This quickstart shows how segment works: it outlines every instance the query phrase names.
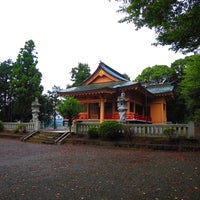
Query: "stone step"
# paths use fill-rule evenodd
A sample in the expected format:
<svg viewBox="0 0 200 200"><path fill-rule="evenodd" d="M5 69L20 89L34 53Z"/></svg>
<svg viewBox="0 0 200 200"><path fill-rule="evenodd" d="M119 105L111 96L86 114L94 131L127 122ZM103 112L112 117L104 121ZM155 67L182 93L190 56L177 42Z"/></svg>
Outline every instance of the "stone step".
<svg viewBox="0 0 200 200"><path fill-rule="evenodd" d="M50 144L54 144L56 139L60 137L63 133L64 132L39 132L39 133L28 139L30 140L27 141L35 143L43 143Z"/></svg>

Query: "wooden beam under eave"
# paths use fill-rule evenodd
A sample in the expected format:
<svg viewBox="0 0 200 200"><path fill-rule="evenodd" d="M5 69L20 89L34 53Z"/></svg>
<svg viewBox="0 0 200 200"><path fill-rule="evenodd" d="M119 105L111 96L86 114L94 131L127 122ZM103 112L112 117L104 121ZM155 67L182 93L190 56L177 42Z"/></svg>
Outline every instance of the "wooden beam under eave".
<svg viewBox="0 0 200 200"><path fill-rule="evenodd" d="M85 96L92 95L90 96L95 95L99 95L97 96L102 95L110 94L108 95L113 94L116 92L114 91L109 91L105 90L107 91L101 91L97 92L99 91L95 92L91 92L77 93L73 95L76 96Z"/></svg>

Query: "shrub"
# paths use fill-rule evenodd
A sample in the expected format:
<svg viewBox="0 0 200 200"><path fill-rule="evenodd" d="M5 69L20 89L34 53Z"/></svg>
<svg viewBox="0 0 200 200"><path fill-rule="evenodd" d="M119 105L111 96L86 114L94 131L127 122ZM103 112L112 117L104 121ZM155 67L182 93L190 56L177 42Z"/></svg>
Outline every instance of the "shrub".
<svg viewBox="0 0 200 200"><path fill-rule="evenodd" d="M99 129L99 133L100 137L102 137L104 139L116 139L122 136L121 131L120 131L122 127L122 124L117 121L105 121L101 123Z"/></svg>
<svg viewBox="0 0 200 200"><path fill-rule="evenodd" d="M90 127L87 132L88 137L92 139L98 138L99 136L99 129L96 127Z"/></svg>
<svg viewBox="0 0 200 200"><path fill-rule="evenodd" d="M0 120L0 132L4 130L3 122Z"/></svg>
<svg viewBox="0 0 200 200"><path fill-rule="evenodd" d="M26 125L22 124L18 124L15 129L15 133L26 133Z"/></svg>
<svg viewBox="0 0 200 200"><path fill-rule="evenodd" d="M176 129L174 128L165 128L163 131L163 133L166 137L171 138L172 138L176 136Z"/></svg>

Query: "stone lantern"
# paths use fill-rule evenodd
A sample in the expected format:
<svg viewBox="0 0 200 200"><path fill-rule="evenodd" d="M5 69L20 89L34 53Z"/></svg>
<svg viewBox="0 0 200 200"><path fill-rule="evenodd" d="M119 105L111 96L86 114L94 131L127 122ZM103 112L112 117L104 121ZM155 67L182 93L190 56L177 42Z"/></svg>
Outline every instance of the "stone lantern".
<svg viewBox="0 0 200 200"><path fill-rule="evenodd" d="M39 109L40 105L38 101L38 99L36 96L35 99L32 103L31 105L32 113L32 121L38 121L39 111L40 113Z"/></svg>
<svg viewBox="0 0 200 200"><path fill-rule="evenodd" d="M120 96L118 97L117 102L117 108L119 112L120 118L120 122L124 122L122 123L126 122L126 118L127 104L128 99L125 97L125 93L122 91Z"/></svg>

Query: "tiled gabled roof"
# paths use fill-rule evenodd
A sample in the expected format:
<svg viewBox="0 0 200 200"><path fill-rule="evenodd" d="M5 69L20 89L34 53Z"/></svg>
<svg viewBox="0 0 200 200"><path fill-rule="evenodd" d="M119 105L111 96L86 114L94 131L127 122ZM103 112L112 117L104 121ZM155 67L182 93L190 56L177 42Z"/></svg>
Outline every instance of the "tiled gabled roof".
<svg viewBox="0 0 200 200"><path fill-rule="evenodd" d="M96 73L102 69L104 71L111 76L119 80L120 81L128 81L124 76L112 68L107 65L101 61L100 62L97 68L93 74L89 76L86 80L81 83L81 85L83 85L91 79L91 77L93 77Z"/></svg>
<svg viewBox="0 0 200 200"><path fill-rule="evenodd" d="M159 84L155 85L150 85L145 88L151 93L154 94L160 94L173 92L174 86L170 84Z"/></svg>
<svg viewBox="0 0 200 200"><path fill-rule="evenodd" d="M67 94L82 93L80 92L84 93L92 91L96 91L95 92L102 90L116 90L118 88L133 86L138 84L139 83L128 81L118 81L120 82L115 82L99 83L94 84L86 85L87 86L83 85L76 87L74 87L59 91L59 93L67 93Z"/></svg>
<svg viewBox="0 0 200 200"><path fill-rule="evenodd" d="M148 84L136 82L129 81L121 74L113 69L102 62L101 61L98 67L94 73L79 86L65 89L58 92L61 94L65 94L72 95L81 93L81 94L85 93L102 92L106 90L109 91L120 89L131 88L137 86L141 87L146 90L153 95L157 96L158 95L168 95L173 92L174 86L168 83L169 84ZM87 82L93 76L101 70L102 70L104 71L111 76L118 80L118 81L107 82L99 83L95 83L89 84L87 85L83 83Z"/></svg>
<svg viewBox="0 0 200 200"><path fill-rule="evenodd" d="M122 81L128 81L123 75L116 71L115 70L104 63L102 62L100 62L99 67L100 67L109 74L114 77Z"/></svg>

